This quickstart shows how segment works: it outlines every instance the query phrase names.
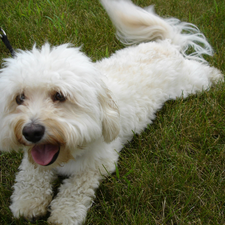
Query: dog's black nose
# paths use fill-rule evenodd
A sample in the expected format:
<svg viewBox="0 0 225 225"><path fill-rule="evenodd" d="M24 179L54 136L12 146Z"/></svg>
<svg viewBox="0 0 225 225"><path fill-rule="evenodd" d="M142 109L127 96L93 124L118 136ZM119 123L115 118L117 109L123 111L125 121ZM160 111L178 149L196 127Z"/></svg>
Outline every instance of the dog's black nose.
<svg viewBox="0 0 225 225"><path fill-rule="evenodd" d="M45 132L45 127L41 125L37 124L34 124L32 123L27 125L23 128L22 133L23 135L26 139L27 140L33 143L36 143L41 140Z"/></svg>

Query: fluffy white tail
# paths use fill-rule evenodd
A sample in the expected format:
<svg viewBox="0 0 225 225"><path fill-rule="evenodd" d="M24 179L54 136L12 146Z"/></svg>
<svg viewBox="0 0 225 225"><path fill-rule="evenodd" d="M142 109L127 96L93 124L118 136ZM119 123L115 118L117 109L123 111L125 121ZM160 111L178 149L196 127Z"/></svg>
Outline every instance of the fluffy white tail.
<svg viewBox="0 0 225 225"><path fill-rule="evenodd" d="M207 41L205 37L199 30L196 26L190 23L180 22L177 18L172 18L164 19L158 16L154 11L153 5L143 9L135 5L129 0L100 0L103 6L107 12L117 30L117 38L123 43L127 45L134 44L142 42L147 42L153 40L160 40L169 39L174 44L179 46L181 53L187 58L198 60L203 62L205 61L202 56L204 54L208 55L212 55L213 53L212 47L210 45ZM194 51L191 54L187 55L186 52L189 47L192 47Z"/></svg>

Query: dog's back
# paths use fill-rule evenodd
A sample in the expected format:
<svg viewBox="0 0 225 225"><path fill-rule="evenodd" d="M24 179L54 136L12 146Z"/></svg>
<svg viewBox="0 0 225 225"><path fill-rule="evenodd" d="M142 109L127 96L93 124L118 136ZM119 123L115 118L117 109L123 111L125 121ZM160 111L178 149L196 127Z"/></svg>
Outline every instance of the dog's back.
<svg viewBox="0 0 225 225"><path fill-rule="evenodd" d="M162 19L154 13L152 8L143 9L135 5L129 0L100 0L110 17L117 30L117 36L122 43L134 45L118 51L109 58L106 58L96 63L96 67L107 77L104 81L115 97L121 116L121 130L120 135L125 141L131 139L133 134L132 131L139 133L146 127L146 124L150 124L155 116L155 112L160 109L167 100L179 97L186 97L199 91L206 89L223 77L220 71L215 68L209 66L202 56L203 54L212 55L213 51L203 34L199 31L197 27L189 23L185 23L181 22L177 19ZM195 51L191 54L187 55L186 50L191 46ZM182 33L182 30L189 33Z"/></svg>

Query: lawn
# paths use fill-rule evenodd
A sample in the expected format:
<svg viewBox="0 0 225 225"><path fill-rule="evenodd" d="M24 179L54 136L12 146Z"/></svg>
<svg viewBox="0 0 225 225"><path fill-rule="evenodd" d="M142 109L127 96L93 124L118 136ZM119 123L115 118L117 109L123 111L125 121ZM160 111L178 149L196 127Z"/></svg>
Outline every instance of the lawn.
<svg viewBox="0 0 225 225"><path fill-rule="evenodd" d="M98 190L92 207L89 211L87 219L85 224L130 225L165 224L220 224L225 224L225 83L220 83L213 87L209 91L174 101L168 101L157 114L155 121L140 135L134 135L134 139L126 145L120 154L120 158L116 172L104 180ZM45 0L34 1L16 0L12 1L0 0L0 25L7 33L12 45L16 49L31 49L35 42L39 47L47 41L53 45L56 45L69 42L76 46L82 46L82 50L94 61L110 56L115 51L124 47L115 37L115 31L105 12L97 0ZM136 4L144 7L154 3L157 14L166 17L175 17L181 20L196 24L205 35L215 51L214 56L206 58L212 66L218 67L225 75L225 0L134 0ZM22 153L0 153L0 225L20 225L31 224L23 219L14 219L9 209L12 186L22 158ZM0 63L4 57L10 57L9 52L0 41ZM46 217L34 223L40 225L47 224ZM55 185L56 191L61 179Z"/></svg>

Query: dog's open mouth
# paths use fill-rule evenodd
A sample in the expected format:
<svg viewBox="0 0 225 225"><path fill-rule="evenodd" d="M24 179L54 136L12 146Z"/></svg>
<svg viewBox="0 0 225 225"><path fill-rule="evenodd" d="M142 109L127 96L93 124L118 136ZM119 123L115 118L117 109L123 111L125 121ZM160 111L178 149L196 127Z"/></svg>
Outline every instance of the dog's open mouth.
<svg viewBox="0 0 225 225"><path fill-rule="evenodd" d="M60 151L60 147L58 145L48 144L44 144L42 145L37 145L32 148L31 153L33 160L38 164L43 166L47 166L50 165L55 162L58 157Z"/></svg>

